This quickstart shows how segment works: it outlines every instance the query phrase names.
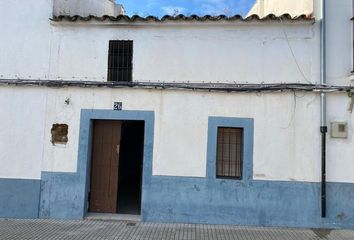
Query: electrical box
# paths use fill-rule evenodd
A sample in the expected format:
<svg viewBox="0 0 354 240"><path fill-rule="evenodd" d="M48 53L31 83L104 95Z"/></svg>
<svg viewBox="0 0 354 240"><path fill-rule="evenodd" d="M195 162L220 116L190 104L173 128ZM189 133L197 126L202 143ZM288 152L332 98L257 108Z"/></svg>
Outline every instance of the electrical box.
<svg viewBox="0 0 354 240"><path fill-rule="evenodd" d="M331 137L334 138L341 138L345 139L348 138L348 124L345 122L332 122L331 125Z"/></svg>

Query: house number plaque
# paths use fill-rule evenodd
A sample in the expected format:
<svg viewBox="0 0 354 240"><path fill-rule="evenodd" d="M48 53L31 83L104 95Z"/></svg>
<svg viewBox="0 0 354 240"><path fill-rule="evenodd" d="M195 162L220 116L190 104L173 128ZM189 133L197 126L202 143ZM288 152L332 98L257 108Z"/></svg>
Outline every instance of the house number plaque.
<svg viewBox="0 0 354 240"><path fill-rule="evenodd" d="M119 111L123 110L122 109L122 102L114 102L114 110Z"/></svg>

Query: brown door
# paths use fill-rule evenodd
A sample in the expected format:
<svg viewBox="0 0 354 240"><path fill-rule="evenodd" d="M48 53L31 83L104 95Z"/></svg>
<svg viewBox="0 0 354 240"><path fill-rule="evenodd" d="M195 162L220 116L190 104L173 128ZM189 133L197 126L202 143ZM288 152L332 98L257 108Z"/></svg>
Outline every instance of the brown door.
<svg viewBox="0 0 354 240"><path fill-rule="evenodd" d="M119 156L121 133L121 127L122 123L118 121L95 120L94 124L92 150L91 174L90 183L90 193L89 212L116 213L117 209L118 178Z"/></svg>

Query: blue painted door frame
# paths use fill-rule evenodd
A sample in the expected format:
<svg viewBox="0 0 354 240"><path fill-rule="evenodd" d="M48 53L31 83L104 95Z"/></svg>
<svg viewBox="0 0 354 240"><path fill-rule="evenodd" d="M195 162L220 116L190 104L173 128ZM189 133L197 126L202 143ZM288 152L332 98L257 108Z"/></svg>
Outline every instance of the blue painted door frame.
<svg viewBox="0 0 354 240"><path fill-rule="evenodd" d="M101 110L82 110L81 115L80 137L79 150L80 148L78 169L86 173L85 180L84 214L86 215L87 211L88 195L89 189L91 156L92 136L93 120L137 120L144 121L144 149L143 162L142 195L141 204L142 214L144 213L145 197L145 193L146 185L149 184L152 173L153 138L154 128L154 112L150 111L123 111Z"/></svg>
<svg viewBox="0 0 354 240"><path fill-rule="evenodd" d="M144 218L144 209L146 205L146 190L151 181L152 171L152 166L154 122L154 111L125 111L101 110L83 109L81 112L78 154L77 173L42 172L41 191L39 217L42 218L80 219L84 218L87 213L88 188L89 184L91 155L92 135L93 120L137 120L144 121L145 125L144 130L144 146L143 167L142 198L141 200L142 218Z"/></svg>

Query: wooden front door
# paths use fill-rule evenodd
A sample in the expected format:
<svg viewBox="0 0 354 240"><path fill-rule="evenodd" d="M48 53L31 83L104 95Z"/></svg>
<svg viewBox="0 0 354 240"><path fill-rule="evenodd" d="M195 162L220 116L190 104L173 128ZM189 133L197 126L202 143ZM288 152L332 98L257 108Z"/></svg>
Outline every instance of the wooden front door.
<svg viewBox="0 0 354 240"><path fill-rule="evenodd" d="M119 156L122 121L116 121L96 120L94 123L92 150L91 175L90 182L90 191L89 212L116 213L117 209L118 178Z"/></svg>

